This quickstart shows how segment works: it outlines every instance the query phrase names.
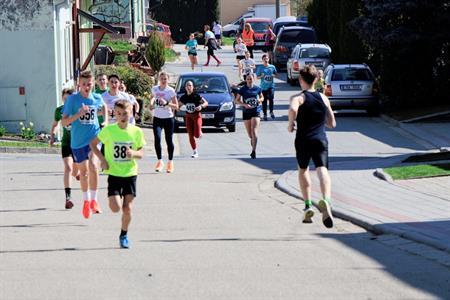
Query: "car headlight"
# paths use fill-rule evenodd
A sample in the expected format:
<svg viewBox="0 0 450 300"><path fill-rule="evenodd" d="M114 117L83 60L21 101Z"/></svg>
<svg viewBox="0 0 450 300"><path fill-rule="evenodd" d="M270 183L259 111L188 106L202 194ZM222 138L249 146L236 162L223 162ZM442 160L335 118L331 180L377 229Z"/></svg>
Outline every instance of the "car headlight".
<svg viewBox="0 0 450 300"><path fill-rule="evenodd" d="M178 109L181 111L186 111L186 107L187 106L183 105Z"/></svg>
<svg viewBox="0 0 450 300"><path fill-rule="evenodd" d="M227 111L232 110L234 106L233 102L225 102L227 103L223 103L219 111Z"/></svg>

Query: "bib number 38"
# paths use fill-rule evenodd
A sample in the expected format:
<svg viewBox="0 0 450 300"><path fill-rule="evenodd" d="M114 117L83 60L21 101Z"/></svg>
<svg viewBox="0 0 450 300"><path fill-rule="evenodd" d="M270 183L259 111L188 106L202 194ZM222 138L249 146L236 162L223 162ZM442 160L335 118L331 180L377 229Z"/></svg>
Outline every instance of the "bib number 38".
<svg viewBox="0 0 450 300"><path fill-rule="evenodd" d="M128 158L126 153L128 148L132 149L131 148L131 142L130 144L126 143L116 143L114 144L113 153L114 161L120 162L129 161L130 161L130 158Z"/></svg>

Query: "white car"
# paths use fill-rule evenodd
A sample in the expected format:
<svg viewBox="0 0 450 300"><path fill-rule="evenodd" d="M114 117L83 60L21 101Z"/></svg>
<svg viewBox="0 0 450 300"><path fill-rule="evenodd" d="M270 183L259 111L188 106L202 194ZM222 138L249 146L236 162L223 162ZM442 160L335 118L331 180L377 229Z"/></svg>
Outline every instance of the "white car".
<svg viewBox="0 0 450 300"><path fill-rule="evenodd" d="M241 21L244 18L249 18L254 16L250 13L246 13L248 14L245 14L236 20L230 23L223 26L222 28L222 32L223 36L228 37L234 37L238 34Z"/></svg>

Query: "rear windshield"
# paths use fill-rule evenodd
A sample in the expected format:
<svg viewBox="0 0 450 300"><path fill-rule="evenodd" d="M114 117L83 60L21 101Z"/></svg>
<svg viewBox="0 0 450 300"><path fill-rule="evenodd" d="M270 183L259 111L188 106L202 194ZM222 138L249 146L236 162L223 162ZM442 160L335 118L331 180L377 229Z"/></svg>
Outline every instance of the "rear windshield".
<svg viewBox="0 0 450 300"><path fill-rule="evenodd" d="M176 93L181 93L185 92L185 85L187 81L192 81L194 84L195 91L199 93L224 93L228 92L227 82L223 76L213 76L209 77L203 76L198 77L185 77L181 78L181 82L178 82Z"/></svg>
<svg viewBox="0 0 450 300"><path fill-rule="evenodd" d="M262 33L264 33L266 30L267 25L271 25L270 24L269 22L247 22L251 24L252 28L255 32Z"/></svg>
<svg viewBox="0 0 450 300"><path fill-rule="evenodd" d="M316 37L314 31L306 29L302 30L287 30L282 32L279 39L280 42L289 43L316 43Z"/></svg>
<svg viewBox="0 0 450 300"><path fill-rule="evenodd" d="M344 69L335 69L332 76L332 81L371 81L373 80L372 75L369 71L368 69L360 68L348 68Z"/></svg>
<svg viewBox="0 0 450 300"><path fill-rule="evenodd" d="M288 22L284 22L278 23L275 25L274 32L276 35L280 31L283 26L285 27L300 26L308 27L310 25L306 22L302 21L292 21Z"/></svg>
<svg viewBox="0 0 450 300"><path fill-rule="evenodd" d="M330 52L328 49L320 48L308 48L304 49L301 49L300 56L300 58L319 58L326 59L330 58Z"/></svg>

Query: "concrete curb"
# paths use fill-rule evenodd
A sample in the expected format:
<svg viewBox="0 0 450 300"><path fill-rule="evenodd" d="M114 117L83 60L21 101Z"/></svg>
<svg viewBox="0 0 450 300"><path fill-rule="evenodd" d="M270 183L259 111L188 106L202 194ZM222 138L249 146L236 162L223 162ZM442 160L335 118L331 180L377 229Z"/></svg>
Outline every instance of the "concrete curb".
<svg viewBox="0 0 450 300"><path fill-rule="evenodd" d="M385 172L384 171L382 168L377 168L374 173L375 176L379 178L388 182L393 183L394 181L390 175Z"/></svg>
<svg viewBox="0 0 450 300"><path fill-rule="evenodd" d="M23 153L44 154L58 154L62 153L60 148L40 147L0 147L0 153Z"/></svg>
<svg viewBox="0 0 450 300"><path fill-rule="evenodd" d="M410 228L403 228L402 223L396 226L379 223L369 217L357 214L334 207L333 208L333 215L336 217L350 222L376 234L391 234L399 236L412 241L427 245L440 250L450 253L450 246L444 243L431 238L421 233L408 230ZM298 192L288 184L287 178L297 171L287 171L280 176L278 180L276 180L274 186L278 189L287 194L298 199L301 199ZM318 201L313 200L313 205L318 208Z"/></svg>

